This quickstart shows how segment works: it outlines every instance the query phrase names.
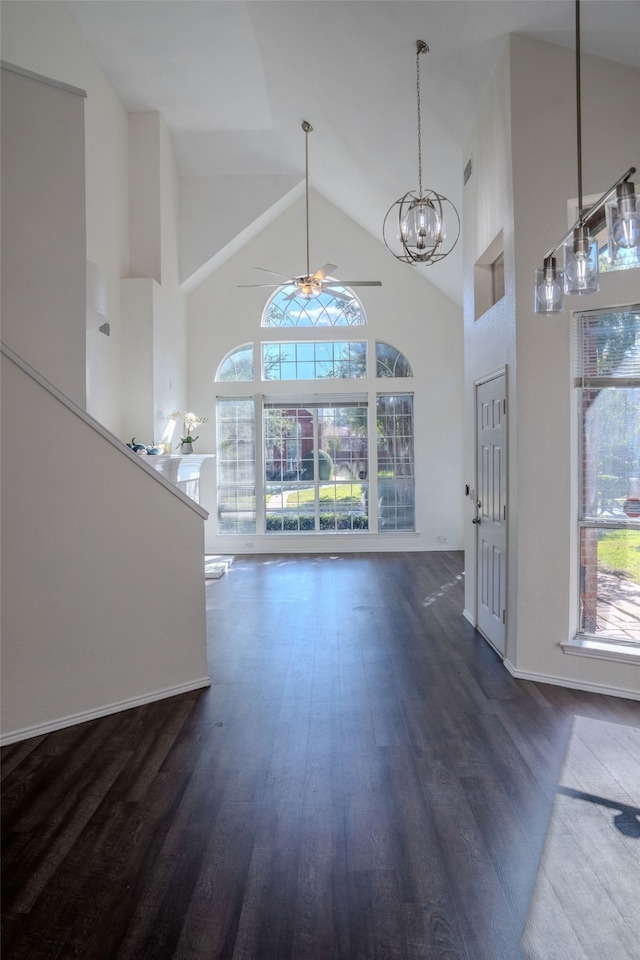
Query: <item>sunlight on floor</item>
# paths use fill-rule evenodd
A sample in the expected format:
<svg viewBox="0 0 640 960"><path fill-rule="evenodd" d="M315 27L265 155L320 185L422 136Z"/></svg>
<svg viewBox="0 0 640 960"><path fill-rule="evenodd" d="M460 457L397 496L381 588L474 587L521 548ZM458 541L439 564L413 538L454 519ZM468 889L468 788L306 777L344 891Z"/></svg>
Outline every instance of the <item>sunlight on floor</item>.
<svg viewBox="0 0 640 960"><path fill-rule="evenodd" d="M637 906L640 887L640 728L579 717L575 717L557 793L554 802L541 861L522 942L523 956L528 960L601 960L605 956L622 960L638 960L640 939L640 911Z"/></svg>
<svg viewBox="0 0 640 960"><path fill-rule="evenodd" d="M205 555L204 561L205 579L211 579L216 580L221 578L227 571L232 564L234 559L232 556L210 555Z"/></svg>

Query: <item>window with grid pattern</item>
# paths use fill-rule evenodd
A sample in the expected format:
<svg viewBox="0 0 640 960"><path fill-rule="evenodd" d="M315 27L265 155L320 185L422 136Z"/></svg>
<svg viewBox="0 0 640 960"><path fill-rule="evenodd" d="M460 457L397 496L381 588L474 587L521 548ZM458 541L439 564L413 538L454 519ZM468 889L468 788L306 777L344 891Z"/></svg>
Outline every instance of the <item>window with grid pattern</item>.
<svg viewBox="0 0 640 960"><path fill-rule="evenodd" d="M577 316L577 384L580 430L580 592L579 635L640 647L640 305L630 307L584 312Z"/></svg>

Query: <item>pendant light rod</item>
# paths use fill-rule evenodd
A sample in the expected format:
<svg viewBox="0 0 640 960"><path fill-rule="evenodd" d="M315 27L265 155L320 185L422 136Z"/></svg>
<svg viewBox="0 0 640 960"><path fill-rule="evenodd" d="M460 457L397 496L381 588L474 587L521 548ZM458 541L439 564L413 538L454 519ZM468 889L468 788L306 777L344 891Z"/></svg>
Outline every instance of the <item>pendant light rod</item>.
<svg viewBox="0 0 640 960"><path fill-rule="evenodd" d="M580 0L575 0L575 60L576 82L576 120L577 142L577 171L578 193L578 209L579 217L582 218L583 212L582 146L581 94L581 61Z"/></svg>
<svg viewBox="0 0 640 960"><path fill-rule="evenodd" d="M603 207L606 202L613 194L621 183L628 181L630 177L636 173L636 168L632 166L629 170L618 179L600 198L595 204L585 211L581 211L579 216L575 223L558 242L558 243L547 252L545 256L545 260L553 255L573 234L576 228L584 226L593 214Z"/></svg>
<svg viewBox="0 0 640 960"><path fill-rule="evenodd" d="M545 255L542 268L535 271L534 304L535 314L554 314L563 312L563 294L574 296L595 293L599 290L600 251L598 239L589 232L596 227L595 215L605 206L605 219L607 227L609 263L615 264L625 258L626 265L633 265L630 260L640 261L640 218L634 184L629 179L637 170L631 166L588 210L584 209L582 151L580 0L575 0L575 60L578 217L575 223ZM554 255L559 248L564 248L564 270L558 269ZM615 193L615 200L608 202Z"/></svg>
<svg viewBox="0 0 640 960"><path fill-rule="evenodd" d="M309 122L303 121L301 126L305 134L305 196L306 200L305 205L306 235L306 275L310 276L310 253L309 230L309 173L308 150L308 134L314 130Z"/></svg>

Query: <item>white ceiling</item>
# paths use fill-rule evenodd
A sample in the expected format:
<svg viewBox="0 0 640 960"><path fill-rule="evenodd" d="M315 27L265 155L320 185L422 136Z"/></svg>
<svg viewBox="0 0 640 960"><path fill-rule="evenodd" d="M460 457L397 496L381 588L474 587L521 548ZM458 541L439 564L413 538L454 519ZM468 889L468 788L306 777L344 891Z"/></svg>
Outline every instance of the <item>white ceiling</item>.
<svg viewBox="0 0 640 960"><path fill-rule="evenodd" d="M425 39L431 52L421 58L423 153L423 185L448 196L460 210L462 203L463 146L507 34L517 32L574 48L575 0L249 0L70 0L66 5L129 111L159 110L171 129L181 176L304 175L304 138L299 124L306 118L315 128L309 139L311 186L380 240L383 218L391 203L417 184L415 40ZM581 7L582 51L640 67L640 0L583 0ZM461 302L461 244L449 257L434 266L417 268L454 300Z"/></svg>

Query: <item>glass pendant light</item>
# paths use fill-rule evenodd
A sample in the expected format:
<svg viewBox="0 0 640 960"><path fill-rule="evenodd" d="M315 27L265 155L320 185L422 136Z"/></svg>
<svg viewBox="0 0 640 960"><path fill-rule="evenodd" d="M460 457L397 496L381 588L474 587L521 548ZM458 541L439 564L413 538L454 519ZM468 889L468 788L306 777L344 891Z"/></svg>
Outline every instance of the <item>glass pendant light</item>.
<svg viewBox="0 0 640 960"><path fill-rule="evenodd" d="M637 265L640 261L640 219L639 198L635 191L634 183L630 181L624 181L616 186L616 197L606 205L605 209L609 247L609 259L612 264L621 263L628 265Z"/></svg>
<svg viewBox="0 0 640 960"><path fill-rule="evenodd" d="M564 269L562 273L562 286L566 295L582 295L599 291L599 254L597 240L591 237L587 224L594 220L594 215L605 206L609 238L609 255L611 262L633 265L640 262L640 221L638 201L634 185L629 179L636 171L633 166L610 187L596 203L586 211L583 207L580 56L580 0L575 0L576 70L576 116L578 195L578 218L575 224L545 256L543 269L535 271L535 312L541 314L562 312L562 290L558 296L559 272L556 268L554 254L562 246L564 255ZM615 193L615 200L608 202Z"/></svg>
<svg viewBox="0 0 640 960"><path fill-rule="evenodd" d="M410 202L401 224L401 234L405 239L408 245L416 248L416 251L423 251L429 246L439 247L445 237L441 212L437 209L433 199L423 197Z"/></svg>
<svg viewBox="0 0 640 960"><path fill-rule="evenodd" d="M598 246L597 241L591 237L585 224L581 224L574 228L572 236L564 245L564 292L568 295L580 295L593 293L599 291Z"/></svg>
<svg viewBox="0 0 640 960"><path fill-rule="evenodd" d="M557 269L555 257L550 256L545 259L544 268L536 270L535 287L535 314L551 314L563 312L563 294L562 277Z"/></svg>

